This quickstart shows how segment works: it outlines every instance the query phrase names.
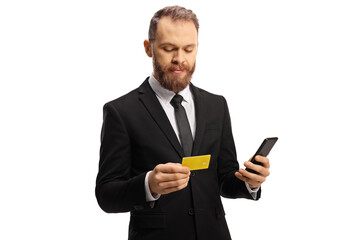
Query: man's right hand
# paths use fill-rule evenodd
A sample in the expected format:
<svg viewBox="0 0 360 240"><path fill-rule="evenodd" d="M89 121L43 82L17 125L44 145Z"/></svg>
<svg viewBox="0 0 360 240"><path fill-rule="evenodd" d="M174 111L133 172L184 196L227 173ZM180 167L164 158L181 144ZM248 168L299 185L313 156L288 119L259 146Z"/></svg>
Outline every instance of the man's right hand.
<svg viewBox="0 0 360 240"><path fill-rule="evenodd" d="M150 172L148 180L150 190L152 194L167 194L173 192L178 191L186 187L188 184L190 173L190 169L187 167L185 167L178 163L168 163L164 164L159 164Z"/></svg>

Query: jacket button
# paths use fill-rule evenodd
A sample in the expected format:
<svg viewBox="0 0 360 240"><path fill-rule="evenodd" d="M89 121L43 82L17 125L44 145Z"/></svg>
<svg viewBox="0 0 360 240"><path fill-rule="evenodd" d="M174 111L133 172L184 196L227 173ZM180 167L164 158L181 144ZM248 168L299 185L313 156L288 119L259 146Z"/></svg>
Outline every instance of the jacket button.
<svg viewBox="0 0 360 240"><path fill-rule="evenodd" d="M141 205L135 205L134 208L136 210L142 210L145 208Z"/></svg>
<svg viewBox="0 0 360 240"><path fill-rule="evenodd" d="M195 172L192 171L191 174L191 176L195 176Z"/></svg>
<svg viewBox="0 0 360 240"><path fill-rule="evenodd" d="M194 216L194 210L195 209L191 208L188 210L188 214L192 216L193 214Z"/></svg>

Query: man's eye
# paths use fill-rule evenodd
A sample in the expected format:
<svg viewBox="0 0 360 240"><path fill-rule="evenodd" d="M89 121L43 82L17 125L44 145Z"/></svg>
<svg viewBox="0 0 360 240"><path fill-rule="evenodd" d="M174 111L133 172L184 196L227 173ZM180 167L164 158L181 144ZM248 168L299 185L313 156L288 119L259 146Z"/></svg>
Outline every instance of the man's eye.
<svg viewBox="0 0 360 240"><path fill-rule="evenodd" d="M194 50L192 48L190 49L185 49L185 52L190 53Z"/></svg>
<svg viewBox="0 0 360 240"><path fill-rule="evenodd" d="M171 48L164 48L164 51L169 52L173 51L175 49Z"/></svg>

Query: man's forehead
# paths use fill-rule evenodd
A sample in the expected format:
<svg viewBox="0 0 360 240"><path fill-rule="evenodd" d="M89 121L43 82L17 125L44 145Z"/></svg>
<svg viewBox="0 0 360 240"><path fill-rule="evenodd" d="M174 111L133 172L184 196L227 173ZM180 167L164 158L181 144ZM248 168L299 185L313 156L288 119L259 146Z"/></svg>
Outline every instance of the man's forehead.
<svg viewBox="0 0 360 240"><path fill-rule="evenodd" d="M191 19L175 19L170 16L162 16L159 21L158 24L183 24L192 23L194 26L195 28L195 25Z"/></svg>
<svg viewBox="0 0 360 240"><path fill-rule="evenodd" d="M197 41L197 31L194 23L190 20L172 20L170 17L166 16L160 19L158 24L157 26L156 35L156 39L162 41L168 41L173 42L169 40L178 41L189 41L191 42L187 44L190 44Z"/></svg>

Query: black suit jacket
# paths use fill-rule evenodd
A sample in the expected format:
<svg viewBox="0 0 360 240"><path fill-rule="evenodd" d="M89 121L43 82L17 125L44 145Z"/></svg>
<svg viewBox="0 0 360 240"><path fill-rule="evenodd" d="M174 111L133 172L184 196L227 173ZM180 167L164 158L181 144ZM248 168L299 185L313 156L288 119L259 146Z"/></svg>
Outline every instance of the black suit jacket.
<svg viewBox="0 0 360 240"><path fill-rule="evenodd" d="M146 201L144 184L145 174L159 164L171 162L180 163L184 154L176 135L162 107L146 79L139 88L117 99L105 104L101 141L99 169L96 184L96 197L101 208L107 213L131 212L129 227L129 239L154 240L190 240L194 239L201 240L217 239L222 240L231 239L225 218L225 214L220 196L231 198L245 198L252 199L245 186L244 182L236 178L234 174L239 168L232 133L229 113L226 101L223 97L211 94L191 84L190 88L194 97L196 116L196 131L193 148L192 156L211 154L209 169L193 171L188 185L185 189L161 196L152 209Z"/></svg>

